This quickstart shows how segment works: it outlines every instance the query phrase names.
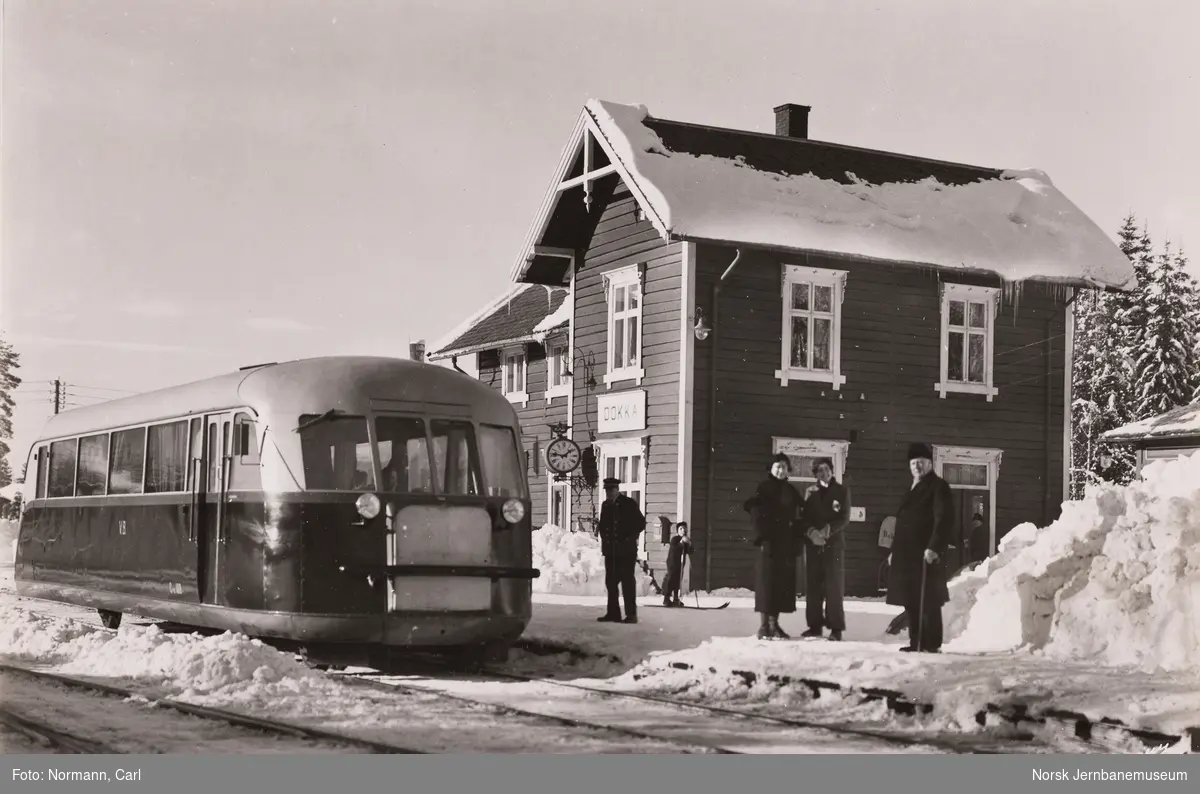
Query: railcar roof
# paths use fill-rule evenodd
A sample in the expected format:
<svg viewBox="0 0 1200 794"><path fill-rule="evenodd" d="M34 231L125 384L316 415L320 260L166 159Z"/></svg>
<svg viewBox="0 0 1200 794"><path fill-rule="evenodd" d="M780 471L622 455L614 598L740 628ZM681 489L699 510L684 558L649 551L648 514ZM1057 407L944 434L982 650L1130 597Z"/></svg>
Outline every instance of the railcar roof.
<svg viewBox="0 0 1200 794"><path fill-rule="evenodd" d="M384 399L416 403L449 403L471 406L476 416L490 422L509 424L516 422L516 411L502 395L474 378L443 367L408 360L382 357L349 356L312 358L261 366L67 411L52 417L39 436L39 441L76 436L123 427L247 406L258 412L291 415L322 413L331 409L362 415L372 410L372 400Z"/></svg>

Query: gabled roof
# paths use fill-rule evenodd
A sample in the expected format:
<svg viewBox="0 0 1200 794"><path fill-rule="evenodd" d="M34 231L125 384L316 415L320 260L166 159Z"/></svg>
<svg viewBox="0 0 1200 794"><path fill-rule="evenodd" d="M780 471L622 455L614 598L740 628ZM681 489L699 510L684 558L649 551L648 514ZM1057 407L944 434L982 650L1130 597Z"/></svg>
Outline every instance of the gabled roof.
<svg viewBox="0 0 1200 794"><path fill-rule="evenodd" d="M652 118L644 107L591 100L583 110L513 272L513 281L539 280L529 271L560 272L547 256L570 248L564 228L580 228L580 221L567 213L581 213L580 191L610 191L618 178L625 183L664 239L769 247L995 274L1008 281L1044 280L1079 286L1128 288L1136 279L1131 263L1118 246L1039 171L1004 171L785 136L719 128Z"/></svg>
<svg viewBox="0 0 1200 794"><path fill-rule="evenodd" d="M1119 427L1102 434L1101 438L1107 441L1123 442L1159 440L1188 437L1200 439L1200 402L1177 408L1163 414Z"/></svg>
<svg viewBox="0 0 1200 794"><path fill-rule="evenodd" d="M524 284L519 284L499 300L491 303L462 326L437 349L428 356L430 360L439 360L523 342L543 341L547 332L554 329L542 328L543 323L557 312L564 303L567 293L566 289Z"/></svg>

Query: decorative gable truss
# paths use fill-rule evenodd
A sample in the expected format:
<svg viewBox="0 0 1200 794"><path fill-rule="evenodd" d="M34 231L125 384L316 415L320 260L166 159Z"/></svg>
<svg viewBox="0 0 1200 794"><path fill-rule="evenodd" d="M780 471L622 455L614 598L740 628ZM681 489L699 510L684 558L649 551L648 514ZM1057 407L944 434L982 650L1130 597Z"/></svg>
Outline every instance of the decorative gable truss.
<svg viewBox="0 0 1200 794"><path fill-rule="evenodd" d="M602 133L595 119L586 107L581 112L571 136L563 151L553 179L526 236L520 256L511 273L512 280L519 283L533 259L542 256L554 256L568 258L574 254L570 250L543 245L542 237L564 194L573 188L583 187L583 203L589 212L592 208L595 182L616 173L635 198L639 213L651 222L665 241L669 237L666 225L641 188L632 177ZM575 167L582 157L581 172L575 175Z"/></svg>
<svg viewBox="0 0 1200 794"><path fill-rule="evenodd" d="M604 177L618 172L617 167L610 156L606 155L607 163L602 165L595 165L598 143L593 126L586 126L582 131L582 137L575 151L582 147L583 162L582 167L583 173L577 177L560 180L555 192L561 193L577 186L583 186L585 207L590 211L593 203L593 188L596 181Z"/></svg>
<svg viewBox="0 0 1200 794"><path fill-rule="evenodd" d="M941 289L941 335L940 382L934 384L934 388L943 399L947 392L983 394L990 403L999 392L994 385L994 358L995 328L1001 291L997 288L943 282Z"/></svg>

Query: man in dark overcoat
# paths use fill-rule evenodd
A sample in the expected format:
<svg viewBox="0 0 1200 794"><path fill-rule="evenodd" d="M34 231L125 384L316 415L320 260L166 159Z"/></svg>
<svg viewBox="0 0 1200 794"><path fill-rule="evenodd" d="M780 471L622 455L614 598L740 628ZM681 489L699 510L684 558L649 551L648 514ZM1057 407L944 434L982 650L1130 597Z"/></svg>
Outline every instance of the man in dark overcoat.
<svg viewBox="0 0 1200 794"><path fill-rule="evenodd" d="M608 603L606 614L597 619L601 622L621 622L620 600L618 596L618 587L623 591L625 606L625 623L637 623L636 579L635 572L637 560L637 541L645 526L645 518L636 501L619 492L620 479L607 477L603 482L605 498L600 511L599 530L602 554L605 562L605 574Z"/></svg>
<svg viewBox="0 0 1200 794"><path fill-rule="evenodd" d="M806 489L803 522L807 529L805 537L806 593L806 620L809 628L800 636L807 637L821 637L825 627L831 629L829 640L840 641L845 630L844 587L845 528L849 520L850 498L848 489L834 477L832 459L821 458L813 462L812 471L818 482Z"/></svg>
<svg viewBox="0 0 1200 794"><path fill-rule="evenodd" d="M886 603L904 607L909 629L910 643L903 651L939 652L943 640L942 606L949 601L945 563L946 549L954 527L954 511L950 485L934 472L932 448L927 444L914 444L909 447L908 456L913 482L896 515L895 531L889 565L889 583Z"/></svg>
<svg viewBox="0 0 1200 794"><path fill-rule="evenodd" d="M756 565L755 610L761 615L761 626L756 636L760 639L789 639L778 623L778 614L795 612L796 590L796 557L800 546L796 538L803 501L801 495L788 480L791 467L789 458L781 453L774 457L768 478L759 485L755 495L743 503L744 509L752 515L754 524L753 542L759 549Z"/></svg>

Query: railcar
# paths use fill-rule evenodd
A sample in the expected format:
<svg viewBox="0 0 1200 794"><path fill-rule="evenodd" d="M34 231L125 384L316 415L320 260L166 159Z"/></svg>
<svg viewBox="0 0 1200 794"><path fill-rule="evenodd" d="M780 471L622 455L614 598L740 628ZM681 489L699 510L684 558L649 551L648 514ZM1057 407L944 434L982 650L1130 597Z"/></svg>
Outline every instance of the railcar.
<svg viewBox="0 0 1200 794"><path fill-rule="evenodd" d="M106 626L114 629L126 613L192 626L291 642L346 663L371 662L397 649L505 655L530 620L532 583L531 508L518 419L511 404L488 386L453 370L408 360L364 357L326 357L257 366L197 382L64 412L52 418L31 450L15 560L15 584L20 595L96 608Z"/></svg>

